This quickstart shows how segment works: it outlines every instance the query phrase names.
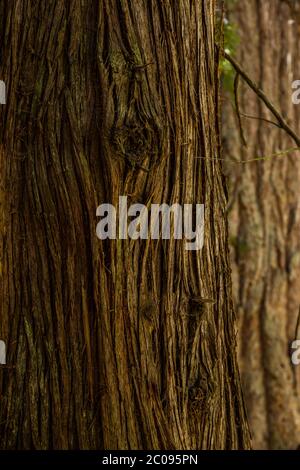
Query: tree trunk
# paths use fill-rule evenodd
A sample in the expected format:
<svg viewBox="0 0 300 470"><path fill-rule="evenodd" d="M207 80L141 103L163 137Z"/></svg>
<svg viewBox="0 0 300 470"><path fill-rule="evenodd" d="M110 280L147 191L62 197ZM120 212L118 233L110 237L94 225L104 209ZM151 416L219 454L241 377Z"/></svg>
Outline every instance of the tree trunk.
<svg viewBox="0 0 300 470"><path fill-rule="evenodd" d="M295 338L295 330L300 302L299 279L300 274L299 201L300 166L298 151L264 160L240 165L232 162L227 164L231 182L231 197L234 202L229 217L232 244L234 296L239 316L240 346L240 364L254 448L293 449L299 444L300 422L299 371L292 366L290 345ZM280 0L244 0L235 4L230 20L236 24L239 37L238 58L243 67L272 100L299 135L300 108L292 103L292 82L300 77L299 56L299 22L293 15L287 3ZM247 142L247 148L242 145L232 111L227 105L223 129L227 155L246 160L259 156L269 156L294 147L294 142L281 130L260 120L242 118L244 134ZM252 116L274 120L273 116L245 84L240 89L240 111Z"/></svg>
<svg viewBox="0 0 300 470"><path fill-rule="evenodd" d="M249 448L249 442L236 359L234 319L232 304L226 217L226 192L219 162L213 159L219 155L218 97L218 55L215 48L215 22L214 1L105 0L98 2L89 0L33 1L0 2L1 32L1 73L8 90L7 105L1 109L1 230L3 234L0 337L8 344L8 363L16 368L1 370L0 446L5 449L94 449L216 449ZM105 201L117 206L119 195L128 195L128 203L205 203L205 240L203 251L186 251L184 240L99 240L96 236L96 207Z"/></svg>

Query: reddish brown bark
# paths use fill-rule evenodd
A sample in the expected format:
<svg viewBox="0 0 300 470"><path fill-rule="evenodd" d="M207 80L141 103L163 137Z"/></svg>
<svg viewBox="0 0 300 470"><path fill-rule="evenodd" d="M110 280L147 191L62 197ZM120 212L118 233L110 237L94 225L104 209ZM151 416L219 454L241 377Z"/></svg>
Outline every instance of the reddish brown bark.
<svg viewBox="0 0 300 470"><path fill-rule="evenodd" d="M237 368L225 208L226 202L224 182L219 162L211 159L219 154L218 119L218 58L215 53L214 2L181 0L177 2L153 1L20 1L0 2L2 55L0 72L8 87L8 104L1 112L2 265L0 337L8 341L8 362L17 366L15 370L1 370L0 446L7 449L19 448L200 449L249 448L249 440ZM205 245L201 252L187 252L183 241L101 241L96 238L96 207L104 201L117 205L119 195L129 195L129 203L206 203ZM194 302L198 297L214 299L214 303Z"/></svg>

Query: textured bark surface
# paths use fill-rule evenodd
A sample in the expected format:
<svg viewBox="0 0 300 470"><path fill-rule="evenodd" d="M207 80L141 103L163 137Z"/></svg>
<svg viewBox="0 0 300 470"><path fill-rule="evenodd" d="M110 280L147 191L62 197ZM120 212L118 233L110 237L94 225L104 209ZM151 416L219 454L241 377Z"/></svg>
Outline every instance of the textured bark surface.
<svg viewBox="0 0 300 470"><path fill-rule="evenodd" d="M215 51L214 1L181 1L175 2L136 0L0 1L1 78L6 80L8 92L7 106L1 108L1 273L1 310L0 337L8 343L8 362L17 368L0 370L0 447L6 449L23 448L200 449L249 448L249 439L237 367L226 220L226 192L219 162L211 159L219 155L217 58ZM100 241L96 237L96 207L105 201L117 205L119 195L128 195L128 203L205 203L205 246L201 252L187 252L183 241L127 240ZM199 298L211 299L215 302L202 302Z"/></svg>
<svg viewBox="0 0 300 470"><path fill-rule="evenodd" d="M290 344L295 338L295 331L300 301L299 279L300 275L300 229L299 194L300 172L299 151L263 161L240 165L231 163L227 165L231 186L231 196L234 202L229 215L230 231L232 246L234 296L239 317L240 364L248 413L254 448L293 449L299 444L300 427L299 418L299 370L292 366ZM292 82L300 77L299 49L300 39L299 20L292 13L287 3L279 0L244 0L236 3L230 17L236 24L240 38L237 55L242 66L279 108L293 129L300 135L300 108L292 103ZM247 149L241 145L235 117L227 102L223 129L226 155L244 160L258 156L268 156L295 146L294 142L282 131L273 126L258 120L243 119L243 128L247 143ZM244 84L240 89L240 111L250 115L274 120L267 109Z"/></svg>

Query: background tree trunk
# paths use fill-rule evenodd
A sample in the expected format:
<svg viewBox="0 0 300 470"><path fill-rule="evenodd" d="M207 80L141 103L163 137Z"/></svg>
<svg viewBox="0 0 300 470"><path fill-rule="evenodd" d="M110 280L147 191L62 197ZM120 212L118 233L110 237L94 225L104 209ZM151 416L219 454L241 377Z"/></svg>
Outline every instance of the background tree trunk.
<svg viewBox="0 0 300 470"><path fill-rule="evenodd" d="M1 449L15 448L200 449L249 448L249 442L236 359L226 219L226 196L220 163L212 158L219 156L218 107L218 57L215 51L214 1L84 1L2 1L0 5L1 78L6 81L8 92L7 106L1 108L1 201L2 261L0 337L8 343L8 362L17 368L0 370L0 421ZM96 206L108 201L117 206L119 195L128 195L128 203L205 203L205 244L202 252L186 251L184 241L123 240L101 241L96 238ZM198 298L211 299L215 302L204 302Z"/></svg>
<svg viewBox="0 0 300 470"><path fill-rule="evenodd" d="M231 197L234 201L229 217L232 244L233 280L235 300L239 316L240 346L240 364L254 448L293 449L299 444L300 423L299 372L292 366L290 344L295 338L295 330L300 302L299 279L300 274L299 199L300 167L299 151L262 161L240 165L230 162L227 167L231 183ZM244 0L235 3L229 16L230 20L236 24L239 40L237 56L243 67L280 109L292 127L299 134L300 107L292 104L292 81L300 78L299 45L299 19L293 16L287 2L276 0ZM241 145L235 117L231 107L227 102L223 128L225 152L228 156L246 160L258 156L268 156L295 146L294 142L282 130L258 120L242 119L247 148ZM264 105L245 85L241 85L239 94L241 111L250 115L274 120Z"/></svg>

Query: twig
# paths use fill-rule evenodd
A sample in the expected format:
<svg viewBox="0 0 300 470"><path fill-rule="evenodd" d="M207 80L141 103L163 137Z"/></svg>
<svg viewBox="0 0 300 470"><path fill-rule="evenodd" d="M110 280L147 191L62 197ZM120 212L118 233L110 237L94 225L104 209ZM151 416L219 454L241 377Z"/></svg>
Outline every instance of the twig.
<svg viewBox="0 0 300 470"><path fill-rule="evenodd" d="M281 126L277 123L273 121L266 118L255 116L254 116L240 112L240 115L246 118L250 119L263 121L267 123L275 126L279 128L281 128Z"/></svg>
<svg viewBox="0 0 300 470"><path fill-rule="evenodd" d="M243 130L241 117L239 105L239 98L238 94L239 80L240 75L238 71L235 76L234 83L234 93L235 103L236 113L238 121L240 136L242 143L246 148L247 146L246 141L244 135Z"/></svg>
<svg viewBox="0 0 300 470"><path fill-rule="evenodd" d="M241 67L236 60L231 57L228 53L224 52L224 57L229 61L236 71L245 81L249 86L265 104L278 121L279 127L286 131L294 141L300 148L300 139L294 131L290 127L280 113L271 102L265 94L257 85L254 81L252 81L245 71Z"/></svg>
<svg viewBox="0 0 300 470"><path fill-rule="evenodd" d="M286 150L272 154L273 155L256 157L250 159L244 160L240 160L236 159L229 161L228 158L224 158L212 157L213 158L207 157L195 157L196 159L200 159L214 161L225 161L231 163L238 163L243 164L248 163L265 160L270 160L274 158L274 157L283 156L289 153L296 151L300 151L300 147L293 147L295 148L290 148Z"/></svg>

